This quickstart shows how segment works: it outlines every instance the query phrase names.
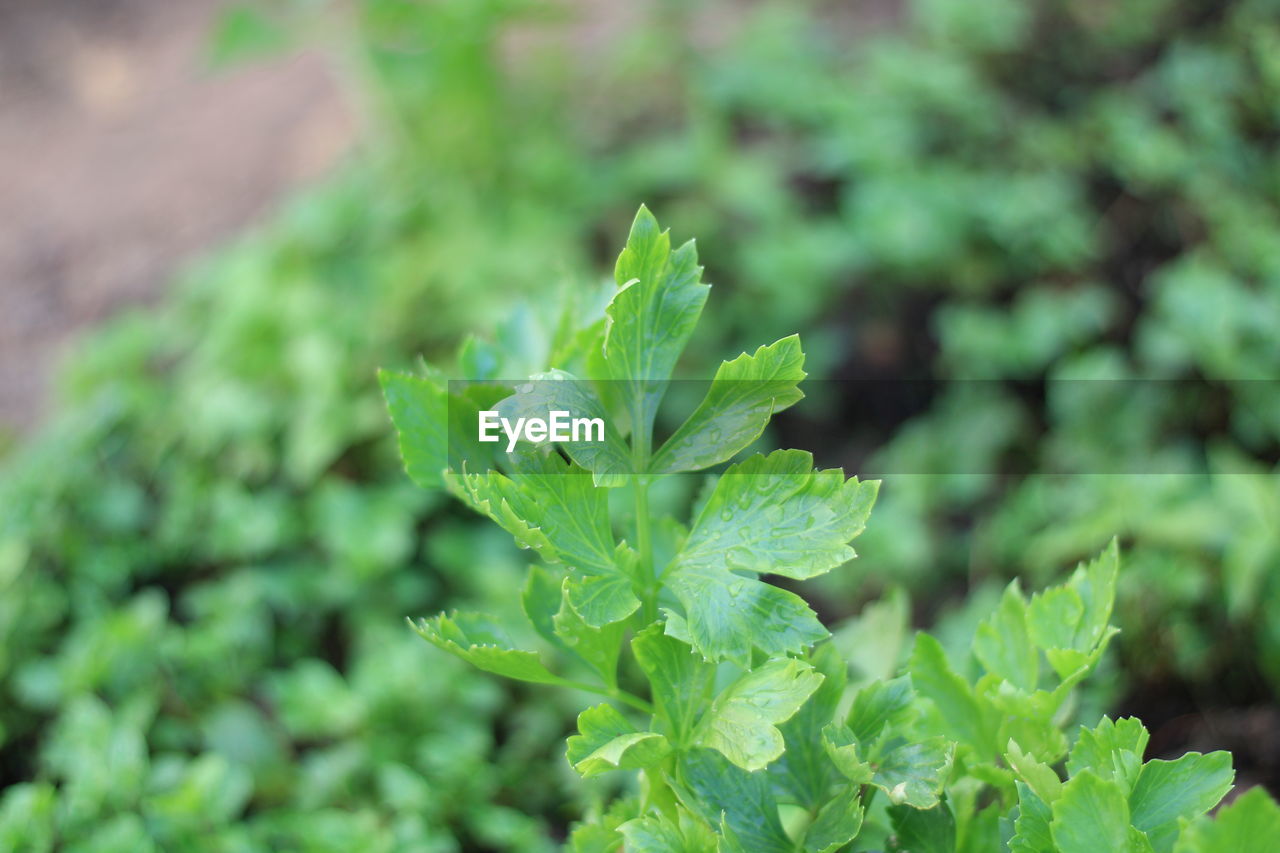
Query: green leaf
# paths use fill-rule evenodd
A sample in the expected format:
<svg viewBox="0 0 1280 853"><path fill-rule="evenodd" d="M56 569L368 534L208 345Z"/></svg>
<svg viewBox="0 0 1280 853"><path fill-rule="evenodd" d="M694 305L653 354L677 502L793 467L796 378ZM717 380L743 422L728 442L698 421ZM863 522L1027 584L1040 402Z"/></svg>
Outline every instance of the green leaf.
<svg viewBox="0 0 1280 853"><path fill-rule="evenodd" d="M482 615L471 613L455 613L451 615L441 614L430 619L419 619L417 623L409 622L413 630L433 645L468 662L482 670L514 679L538 683L556 684L562 681L545 667L534 652L515 649L511 640L501 628Z"/></svg>
<svg viewBox="0 0 1280 853"><path fill-rule="evenodd" d="M520 455L511 477L495 471L482 474L446 474L446 482L455 494L510 532L520 546L532 549L547 561L566 564L572 574L566 589L574 608L590 626L599 627L625 618L639 607L639 599L634 593L630 571L634 557L626 546L615 546L610 523L606 490L595 488L591 475L553 453L545 454L536 451Z"/></svg>
<svg viewBox="0 0 1280 853"><path fill-rule="evenodd" d="M545 568L535 565L530 568L523 590L521 600L522 608L536 631L541 637L558 648L569 650L555 630L555 617L561 608L564 595L562 591L562 582Z"/></svg>
<svg viewBox="0 0 1280 853"><path fill-rule="evenodd" d="M710 289L699 281L701 270L692 240L672 252L668 232L660 230L656 218L642 205L634 221L626 245L618 259L614 276L620 288L606 309L605 362L611 378L627 383L626 401L634 434L648 435L651 431L654 415L672 371L696 325Z"/></svg>
<svg viewBox="0 0 1280 853"><path fill-rule="evenodd" d="M770 773L777 787L791 795L797 803L808 809L815 809L827 801L831 783L838 777L824 746L821 732L833 722L847 679L847 668L833 644L828 642L818 646L809 659L823 677L823 681L815 693L793 717L780 726L785 745L784 753L770 767Z"/></svg>
<svg viewBox="0 0 1280 853"><path fill-rule="evenodd" d="M619 830L626 840L626 853L713 853L716 848L714 834L699 832L696 828L706 824L689 822L688 829L693 830L686 833L679 827L664 818L650 816L631 820L621 825Z"/></svg>
<svg viewBox="0 0 1280 853"><path fill-rule="evenodd" d="M715 750L694 749L682 756L675 784L678 796L687 808L715 827L722 825L739 849L753 853L794 853L795 846L781 824L776 803L770 788L767 774L760 772L749 773L732 764Z"/></svg>
<svg viewBox="0 0 1280 853"><path fill-rule="evenodd" d="M803 843L804 853L833 853L855 838L861 830L864 814L857 788L853 785L847 787L821 807L812 823L805 832Z"/></svg>
<svg viewBox="0 0 1280 853"><path fill-rule="evenodd" d="M721 364L706 395L698 407L653 456L649 470L657 474L704 469L728 460L756 440L774 414L789 407L804 397L797 386L805 378L804 357L798 336L793 335Z"/></svg>
<svg viewBox="0 0 1280 853"><path fill-rule="evenodd" d="M782 754L784 747L783 736L775 726L792 717L821 684L823 677L808 664L794 659L773 660L755 670L745 673L717 696L695 731L695 743L718 751L739 767L749 771L763 768Z"/></svg>
<svg viewBox="0 0 1280 853"><path fill-rule="evenodd" d="M892 680L872 682L858 690L849 712L846 723L854 737L864 744L874 743L887 726L900 726L914 715L912 704L915 699L915 694L909 677L903 676Z"/></svg>
<svg viewBox="0 0 1280 853"><path fill-rule="evenodd" d="M1048 765L1023 752L1016 741L1010 740L1005 754L1006 762L1017 775L1036 795L1043 803L1053 803L1061 795L1062 783L1056 771Z"/></svg>
<svg viewBox="0 0 1280 853"><path fill-rule="evenodd" d="M1181 835L1175 848L1176 853L1273 853L1280 835L1280 807L1262 787L1256 787L1239 796L1233 803L1220 810L1212 820L1202 816L1189 824Z"/></svg>
<svg viewBox="0 0 1280 853"><path fill-rule="evenodd" d="M1147 837L1130 825L1130 813L1124 789L1115 781L1103 778L1091 771L1086 771L1069 780L1063 787L1062 795L1052 806L1053 818L1050 828L1054 843L1060 853L1098 853L1103 850L1118 853L1149 853L1152 849Z"/></svg>
<svg viewBox="0 0 1280 853"><path fill-rule="evenodd" d="M660 624L655 624L637 633L632 641L632 649L639 665L650 683L657 717L668 725L665 733L679 746L686 746L691 739L696 717L705 706L714 682L715 668L696 655L688 644L664 634Z"/></svg>
<svg viewBox="0 0 1280 853"><path fill-rule="evenodd" d="M890 806L887 810L894 830L894 837L888 849L905 853L954 853L956 846L956 828L954 815L947 803L943 802L930 809L922 810L903 805Z"/></svg>
<svg viewBox="0 0 1280 853"><path fill-rule="evenodd" d="M1015 579L1006 589L997 610L979 625L974 638L974 653L986 669L1023 690L1030 691L1036 689L1039 671L1039 656L1028 632L1026 614L1027 606Z"/></svg>
<svg viewBox="0 0 1280 853"><path fill-rule="evenodd" d="M1230 753L1220 751L1204 755L1192 751L1173 761L1155 760L1143 764L1129 797L1129 806L1133 825L1147 834L1157 852L1171 850L1177 835L1179 820L1197 817L1215 807L1232 787L1234 775Z"/></svg>
<svg viewBox="0 0 1280 853"><path fill-rule="evenodd" d="M1114 603L1118 570L1118 545L1113 539L1107 549L1093 561L1078 567L1066 584L1048 589L1032 598L1027 609L1027 627L1033 643L1045 650L1047 659L1062 679L1092 667L1116 630L1108 625Z"/></svg>
<svg viewBox="0 0 1280 853"><path fill-rule="evenodd" d="M617 682L617 666L625 623L621 621L612 623L601 628L595 628L585 622L572 605L568 590L570 582L567 577L564 582L564 592L559 610L553 618L554 634L570 650L590 667L607 686L614 687Z"/></svg>
<svg viewBox="0 0 1280 853"><path fill-rule="evenodd" d="M570 763L584 778L618 769L641 769L658 763L670 753L670 744L660 733L640 732L614 708L606 703L582 711L577 721L580 734L568 737L567 756Z"/></svg>
<svg viewBox="0 0 1280 853"><path fill-rule="evenodd" d="M828 635L815 615L799 596L734 572L775 573L799 579L825 573L856 555L847 543L861 532L875 499L878 483L846 479L840 470L814 471L810 454L800 451L778 451L765 456L756 455L733 466L720 477L697 518L680 554L668 571L667 584L684 607L687 627L695 648L710 660L730 659L746 665L753 646L773 656L796 652Z"/></svg>
<svg viewBox="0 0 1280 853"><path fill-rule="evenodd" d="M917 809L931 809L937 805L951 765L954 753L954 745L940 736L919 741L902 743L879 754L873 764L872 784L882 789L893 804L910 806Z"/></svg>
<svg viewBox="0 0 1280 853"><path fill-rule="evenodd" d="M1057 853L1051 834L1052 811L1050 805L1041 798L1025 783L1017 782L1019 798L1018 814L1014 823L1015 833L1009 844L1010 853Z"/></svg>
<svg viewBox="0 0 1280 853"><path fill-rule="evenodd" d="M378 376L391 417L397 431L399 448L403 463L411 479L421 487L430 489L439 488L442 483L442 474L448 465L448 399L446 390L439 382L380 369Z"/></svg>
<svg viewBox="0 0 1280 853"><path fill-rule="evenodd" d="M899 737L888 735L878 743L861 742L847 726L830 726L823 733L824 745L835 766L847 779L857 784L870 784L882 789L893 804L906 804L918 809L929 809L938 803L954 756L954 744L941 737L907 741Z"/></svg>
<svg viewBox="0 0 1280 853"><path fill-rule="evenodd" d="M913 686L919 694L933 701L938 710L938 721L944 733L975 748L981 757L992 756L996 751L996 722L968 684L950 668L941 645L931 635L919 633L908 667Z"/></svg>
<svg viewBox="0 0 1280 853"><path fill-rule="evenodd" d="M1105 715L1094 729L1081 728L1077 742L1071 750L1067 763L1068 775L1075 776L1086 770L1092 770L1102 778L1117 778L1128 791L1136 780L1149 738L1148 732L1139 720L1132 718L1123 718L1114 722Z"/></svg>
<svg viewBox="0 0 1280 853"><path fill-rule="evenodd" d="M548 419L553 411L568 412L572 418L599 419L603 424L603 440L572 440L558 443L577 465L592 473L594 485L615 487L629 483L627 475L635 473L630 451L591 384L559 369L531 375L529 381L516 386L515 393L494 405L498 415L514 423L519 418L537 418ZM499 443L505 451L507 439L504 434Z"/></svg>
<svg viewBox="0 0 1280 853"><path fill-rule="evenodd" d="M823 742L825 750L839 772L852 782L859 784L869 784L874 776L874 769L868 759L867 749L863 747L847 726L832 724L823 730Z"/></svg>

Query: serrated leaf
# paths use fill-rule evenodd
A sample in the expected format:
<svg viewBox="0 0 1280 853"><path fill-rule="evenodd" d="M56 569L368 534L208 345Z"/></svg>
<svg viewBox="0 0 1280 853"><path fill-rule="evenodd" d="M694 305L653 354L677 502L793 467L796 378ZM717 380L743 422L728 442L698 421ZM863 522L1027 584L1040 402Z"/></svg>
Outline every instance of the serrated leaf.
<svg viewBox="0 0 1280 853"><path fill-rule="evenodd" d="M806 831L803 841L804 853L833 853L855 838L861 830L864 814L857 787L849 786L823 805Z"/></svg>
<svg viewBox="0 0 1280 853"><path fill-rule="evenodd" d="M669 473L704 469L728 460L756 440L774 414L787 408L804 397L797 386L805 378L804 359L798 336L793 335L721 364L704 399L684 423L673 433L651 459L650 472Z"/></svg>
<svg viewBox="0 0 1280 853"><path fill-rule="evenodd" d="M1010 740L1005 754L1006 762L1022 781L1034 792L1038 799L1046 803L1053 803L1061 795L1062 781L1052 767L1023 752L1016 741Z"/></svg>
<svg viewBox="0 0 1280 853"><path fill-rule="evenodd" d="M535 652L515 649L511 640L501 628L480 614L468 613L457 613L450 615L444 614L410 623L413 630L433 645L468 662L482 670L518 680L551 684L560 683L560 679L544 666Z"/></svg>
<svg viewBox="0 0 1280 853"><path fill-rule="evenodd" d="M531 567L522 591L521 602L523 610L537 633L554 646L569 651L555 632L554 618L561 608L563 599L562 582L545 568L536 565Z"/></svg>
<svg viewBox="0 0 1280 853"><path fill-rule="evenodd" d="M1256 787L1239 796L1234 802L1220 810L1212 820L1202 817L1192 822L1183 830L1175 848L1176 853L1273 853L1280 835L1280 807L1262 787Z"/></svg>
<svg viewBox="0 0 1280 853"><path fill-rule="evenodd" d="M706 824L691 817L681 809L682 824L678 826L664 817L650 816L635 819L621 825L619 830L625 838L627 853L713 853L716 849L716 836Z"/></svg>
<svg viewBox="0 0 1280 853"><path fill-rule="evenodd" d="M448 464L448 402L446 388L437 381L384 370L379 370L378 376L390 415L397 432L399 450L406 470L412 480L423 488L433 489L442 486L442 475Z"/></svg>
<svg viewBox="0 0 1280 853"><path fill-rule="evenodd" d="M978 659L986 669L1023 690L1030 691L1036 689L1039 672L1039 659L1036 647L1031 641L1027 625L1027 606L1015 580L1006 589L997 610L980 624L975 634L973 650Z"/></svg>
<svg viewBox="0 0 1280 853"><path fill-rule="evenodd" d="M1018 782L1019 803L1018 814L1014 824L1016 831L1009 844L1010 853L1057 853L1051 834L1052 811L1050 805L1041 798L1024 782Z"/></svg>
<svg viewBox="0 0 1280 853"><path fill-rule="evenodd" d="M913 717L912 703L916 697L909 677L903 676L892 680L872 682L858 690L845 722L854 737L864 744L874 743L886 726L898 726Z"/></svg>
<svg viewBox="0 0 1280 853"><path fill-rule="evenodd" d="M610 524L606 490L594 488L591 474L555 455L532 452L522 455L510 477L495 471L482 474L447 474L445 480L455 494L510 532L520 546L532 549L547 561L566 564L572 576L566 589L575 609L589 625L600 627L627 617L639 607L629 571L633 557L625 546L615 546Z"/></svg>
<svg viewBox="0 0 1280 853"><path fill-rule="evenodd" d="M782 826L766 774L762 772L748 772L736 766L715 750L694 749L682 756L675 785L679 797L687 808L714 826L721 826L730 848L755 853L794 853L794 845Z"/></svg>
<svg viewBox="0 0 1280 853"><path fill-rule="evenodd" d="M919 633L908 666L913 686L917 693L933 701L938 711L938 721L944 733L975 748L984 757L995 753L997 720L965 681L950 668L941 645L931 635Z"/></svg>
<svg viewBox="0 0 1280 853"><path fill-rule="evenodd" d="M694 523L681 553L669 570L666 583L685 608L685 618L694 647L711 660L734 660L746 666L753 645L773 656L796 652L828 635L814 613L799 596L734 572L775 573L799 579L824 573L855 556L847 543L861 532L875 498L878 483L846 479L840 470L814 471L810 454L800 451L778 451L765 456L753 456L733 466L721 476Z"/></svg>
<svg viewBox="0 0 1280 853"><path fill-rule="evenodd" d="M1105 715L1094 729L1081 728L1076 744L1072 748L1067 761L1067 769L1071 777L1090 769L1103 778L1119 778L1126 790L1130 789L1139 771L1149 738L1148 732L1139 720L1132 718L1123 718L1114 722Z"/></svg>
<svg viewBox="0 0 1280 853"><path fill-rule="evenodd" d="M573 853L620 853L623 847L624 839L618 832L607 827L596 824L579 824L571 833L566 848Z"/></svg>
<svg viewBox="0 0 1280 853"><path fill-rule="evenodd" d="M694 734L695 744L717 750L736 765L748 771L764 768L784 751L784 741L777 725L789 719L818 688L824 678L808 664L794 659L775 660L744 674L720 693L700 721Z"/></svg>
<svg viewBox="0 0 1280 853"><path fill-rule="evenodd" d="M850 781L857 784L869 784L874 776L874 770L868 759L867 749L862 746L857 738L847 726L832 724L823 730L823 740L824 748L838 771Z"/></svg>
<svg viewBox="0 0 1280 853"><path fill-rule="evenodd" d="M888 850L904 853L954 853L956 846L956 830L955 819L948 805L944 802L930 809L922 810L903 805L890 806L887 810L894 830L894 835Z"/></svg>
<svg viewBox="0 0 1280 853"><path fill-rule="evenodd" d="M919 741L902 743L879 754L873 764L872 784L882 789L893 804L910 806L917 809L931 809L938 803L954 754L954 745L940 736Z"/></svg>
<svg viewBox="0 0 1280 853"><path fill-rule="evenodd" d="M637 662L649 681L653 692L653 700L658 718L667 724L666 734L678 745L685 746L691 738L697 715L705 706L714 683L715 669L695 654L689 644L664 634L660 624L655 624L636 634L632 641L632 646Z"/></svg>
<svg viewBox="0 0 1280 853"><path fill-rule="evenodd" d="M882 789L892 804L906 804L918 809L928 809L937 804L954 758L954 744L941 737L907 741L897 736L875 743L861 742L847 726L830 726L823 733L824 745L835 766L847 779L857 784L870 784Z"/></svg>
<svg viewBox="0 0 1280 853"><path fill-rule="evenodd" d="M1097 853L1101 851L1114 851L1118 853L1149 853L1153 849L1145 836L1131 825L1126 793L1119 783L1099 776L1092 771L1086 771L1069 780L1063 787L1062 795L1052 806L1053 819L1049 827L1054 843L1059 853Z"/></svg>
<svg viewBox="0 0 1280 853"><path fill-rule="evenodd" d="M1198 817L1216 806L1231 788L1235 778L1230 753L1220 751L1204 755L1192 751L1173 761L1154 760L1144 764L1129 795L1129 804L1132 825L1147 834L1156 851L1171 851L1177 835L1179 820Z"/></svg>
<svg viewBox="0 0 1280 853"><path fill-rule="evenodd" d="M553 631L555 636L571 651L592 669L607 686L614 687L617 682L617 666L625 623L620 621L597 628L587 624L572 605L568 590L570 582L566 577L560 608L553 618Z"/></svg>
<svg viewBox="0 0 1280 853"><path fill-rule="evenodd" d="M699 281L701 270L692 240L672 252L668 232L661 230L652 214L642 205L634 221L626 245L615 266L615 278L620 288L606 309L605 363L611 378L627 383L626 404L631 418L632 432L648 435L665 386L699 318L710 288Z"/></svg>
<svg viewBox="0 0 1280 853"><path fill-rule="evenodd" d="M567 739L567 756L570 763L584 778L618 769L639 769L652 766L662 760L670 751L670 743L659 733L639 731L614 708L606 703L587 709L580 714L577 721L579 733Z"/></svg>
<svg viewBox="0 0 1280 853"><path fill-rule="evenodd" d="M1032 641L1046 652L1047 659L1062 679L1095 665L1101 649L1115 632L1108 624L1114 603L1118 566L1118 545L1113 541L1094 561L1078 566L1066 583L1033 596L1027 608L1027 626Z"/></svg>
<svg viewBox="0 0 1280 853"><path fill-rule="evenodd" d="M777 787L791 795L798 804L808 809L814 809L826 802L831 784L837 777L822 740L822 731L833 722L847 679L847 667L832 643L823 643L816 648L809 660L823 678L822 683L814 694L795 715L780 726L786 750L770 767L770 773Z"/></svg>
<svg viewBox="0 0 1280 853"><path fill-rule="evenodd" d="M635 473L629 449L591 384L560 369L530 375L529 381L516 385L515 393L496 404L495 409L501 417L515 423L518 418L536 418L549 419L551 412L562 411L572 418L598 419L603 425L602 440L587 440L588 432L578 441L571 440L557 443L579 467L592 473L594 485L616 487L628 482L627 475ZM504 434L499 441L505 449L507 439Z"/></svg>

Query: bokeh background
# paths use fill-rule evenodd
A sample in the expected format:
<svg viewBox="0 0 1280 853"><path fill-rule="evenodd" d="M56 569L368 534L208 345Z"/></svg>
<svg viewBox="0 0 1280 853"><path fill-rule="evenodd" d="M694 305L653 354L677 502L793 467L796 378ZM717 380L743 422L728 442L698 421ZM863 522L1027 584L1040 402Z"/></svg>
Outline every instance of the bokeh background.
<svg viewBox="0 0 1280 853"><path fill-rule="evenodd" d="M460 606L511 614L526 560L502 535L401 474L373 370L446 357L472 331L540 345L546 306L604 280L640 201L682 238L697 236L714 294L684 374L697 377L742 349L800 330L817 390L772 435L886 480L856 562L805 589L831 624L858 617L884 642L929 624L958 646L1010 576L1038 587L1118 535L1124 552L1118 644L1084 701L1100 711L1140 714L1152 730L1151 757L1231 748L1242 785L1280 786L1280 3L1270 0L878 0L874 2L544 2L540 0L295 0L256 4L2 0L0 15L0 529L0 849L84 851L535 851L552 849L602 792L574 779L558 746L585 699L499 683L429 649L402 619Z"/></svg>

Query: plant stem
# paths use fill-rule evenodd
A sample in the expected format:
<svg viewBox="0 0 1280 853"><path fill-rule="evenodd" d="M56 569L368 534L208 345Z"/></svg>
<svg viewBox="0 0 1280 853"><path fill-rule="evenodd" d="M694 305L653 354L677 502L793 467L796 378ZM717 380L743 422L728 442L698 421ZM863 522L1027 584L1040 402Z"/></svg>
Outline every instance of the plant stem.
<svg viewBox="0 0 1280 853"><path fill-rule="evenodd" d="M558 683L564 687L585 691L610 698L628 705L639 711L651 715L655 712L652 704L641 698L618 688L608 688L587 683L560 679Z"/></svg>
<svg viewBox="0 0 1280 853"><path fill-rule="evenodd" d="M657 617L657 581L653 564L651 536L651 522L648 496L649 480L648 475L638 475L633 484L635 507L636 539L639 563L638 570L644 582L643 599L644 617L645 623L652 623Z"/></svg>

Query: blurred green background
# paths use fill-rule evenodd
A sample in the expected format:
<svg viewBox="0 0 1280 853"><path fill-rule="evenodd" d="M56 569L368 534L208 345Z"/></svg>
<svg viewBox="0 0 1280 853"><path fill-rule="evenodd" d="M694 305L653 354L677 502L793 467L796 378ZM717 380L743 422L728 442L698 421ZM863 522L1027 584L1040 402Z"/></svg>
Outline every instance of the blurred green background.
<svg viewBox="0 0 1280 853"><path fill-rule="evenodd" d="M229 9L208 39L216 62L243 63L307 47L328 56L359 115L359 143L332 175L287 201L268 222L190 269L158 306L112 321L83 341L63 377L61 402L31 435L9 445L0 475L0 849L87 851L532 851L552 849L600 794L572 776L559 746L584 698L530 691L468 671L415 638L402 619L459 606L513 614L526 559L498 532L402 476L373 372L447 354L473 330L540 348L547 307L606 278L638 203L647 203L678 238L696 237L715 293L684 375L697 376L744 348L800 330L814 379L833 379L775 432L855 471L884 471L884 486L856 562L806 590L835 623L885 594L916 623L963 627L1013 574L1040 585L1119 534L1124 554L1118 648L1090 700L1106 711L1141 714L1153 731L1152 755L1232 748L1242 782L1280 790L1280 1L1270 0L915 0L907 2L619 2L603 28L583 28L581 5L530 0L297 0ZM930 381L912 410L877 412L839 393L905 379ZM844 442L828 426L836 415L875 423Z"/></svg>

